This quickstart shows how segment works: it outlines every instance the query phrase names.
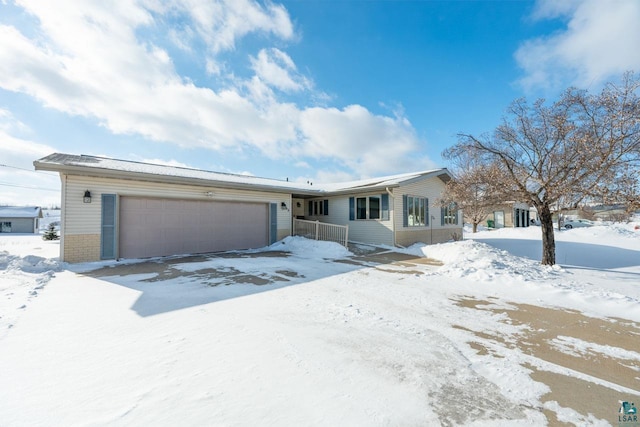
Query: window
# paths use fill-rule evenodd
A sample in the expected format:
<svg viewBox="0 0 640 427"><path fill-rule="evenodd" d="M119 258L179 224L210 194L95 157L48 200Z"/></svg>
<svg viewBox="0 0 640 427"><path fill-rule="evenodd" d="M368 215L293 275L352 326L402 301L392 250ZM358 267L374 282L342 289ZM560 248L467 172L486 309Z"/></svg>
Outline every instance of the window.
<svg viewBox="0 0 640 427"><path fill-rule="evenodd" d="M367 198L363 197L361 198L357 198L357 212L356 219L367 219Z"/></svg>
<svg viewBox="0 0 640 427"><path fill-rule="evenodd" d="M458 224L458 213L457 215L458 210L457 206L454 202L449 205L441 208L441 213L442 225L453 225Z"/></svg>
<svg viewBox="0 0 640 427"><path fill-rule="evenodd" d="M428 198L406 195L405 195L403 196L404 216L403 222L405 227L418 227L427 226L429 223Z"/></svg>
<svg viewBox="0 0 640 427"><path fill-rule="evenodd" d="M315 201L309 201L309 216L329 215L329 200L317 200Z"/></svg>
<svg viewBox="0 0 640 427"><path fill-rule="evenodd" d="M349 197L349 220L389 220L389 194L380 194L380 195L361 197Z"/></svg>
<svg viewBox="0 0 640 427"><path fill-rule="evenodd" d="M0 225L0 232L7 232L5 233L11 232L11 228L12 224L11 222L1 222Z"/></svg>
<svg viewBox="0 0 640 427"><path fill-rule="evenodd" d="M380 219L380 197L369 197L369 219Z"/></svg>

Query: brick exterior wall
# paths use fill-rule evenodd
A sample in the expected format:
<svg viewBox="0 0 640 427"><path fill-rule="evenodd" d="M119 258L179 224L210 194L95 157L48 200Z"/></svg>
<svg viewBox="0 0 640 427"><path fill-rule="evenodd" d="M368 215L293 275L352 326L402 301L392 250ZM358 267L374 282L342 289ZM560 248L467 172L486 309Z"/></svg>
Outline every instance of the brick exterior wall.
<svg viewBox="0 0 640 427"><path fill-rule="evenodd" d="M72 263L81 262L100 261L100 234L73 234L73 235L64 235L64 257L63 261Z"/></svg>

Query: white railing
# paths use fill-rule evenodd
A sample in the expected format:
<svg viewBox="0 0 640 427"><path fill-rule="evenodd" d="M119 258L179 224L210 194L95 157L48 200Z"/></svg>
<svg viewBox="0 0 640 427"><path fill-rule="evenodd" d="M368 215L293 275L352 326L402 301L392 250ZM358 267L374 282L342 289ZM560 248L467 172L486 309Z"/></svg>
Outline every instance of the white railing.
<svg viewBox="0 0 640 427"><path fill-rule="evenodd" d="M344 226L325 223L314 221L295 219L293 221L293 235L301 236L310 239L335 242L347 247L348 237L348 226Z"/></svg>

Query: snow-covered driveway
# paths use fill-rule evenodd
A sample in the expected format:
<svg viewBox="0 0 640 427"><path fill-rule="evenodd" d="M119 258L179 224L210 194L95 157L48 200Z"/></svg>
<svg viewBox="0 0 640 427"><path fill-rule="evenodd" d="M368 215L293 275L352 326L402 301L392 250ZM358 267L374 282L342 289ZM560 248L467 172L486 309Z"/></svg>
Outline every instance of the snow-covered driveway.
<svg viewBox="0 0 640 427"><path fill-rule="evenodd" d="M31 273L27 267L7 268L3 274L22 277L22 287L37 286L37 278L28 275L49 274L46 284L36 296L25 297L20 311L8 305L17 315L0 341L0 388L0 426L128 425L350 425L542 425L559 419L580 424L614 424L620 400L639 401L640 351L635 343L640 335L640 290L620 294L632 284L614 285L622 275L640 274L640 263L619 273L547 268L477 242L466 241L409 250L444 260L442 267L412 261L394 262L352 257L337 246L289 238L282 245L267 252L223 256L154 261L133 265L87 264ZM26 256L3 254L25 261ZM5 277L0 282L7 288L11 287Z"/></svg>

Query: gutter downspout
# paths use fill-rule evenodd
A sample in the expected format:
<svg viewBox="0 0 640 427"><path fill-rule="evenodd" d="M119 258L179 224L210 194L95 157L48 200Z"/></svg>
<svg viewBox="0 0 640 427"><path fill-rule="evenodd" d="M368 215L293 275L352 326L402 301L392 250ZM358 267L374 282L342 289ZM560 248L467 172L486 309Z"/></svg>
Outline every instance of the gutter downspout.
<svg viewBox="0 0 640 427"><path fill-rule="evenodd" d="M60 247L59 256L61 262L65 261L65 253L64 249L65 245L66 225L66 205L67 179L67 175L60 172L61 188L61 202L60 235Z"/></svg>
<svg viewBox="0 0 640 427"><path fill-rule="evenodd" d="M395 225L395 202L393 194L389 188L390 187L385 187L385 190L390 197L390 206L393 201L394 210L393 208L393 215L390 215L391 225L392 234L393 238L393 246L395 247L397 246L396 242Z"/></svg>

